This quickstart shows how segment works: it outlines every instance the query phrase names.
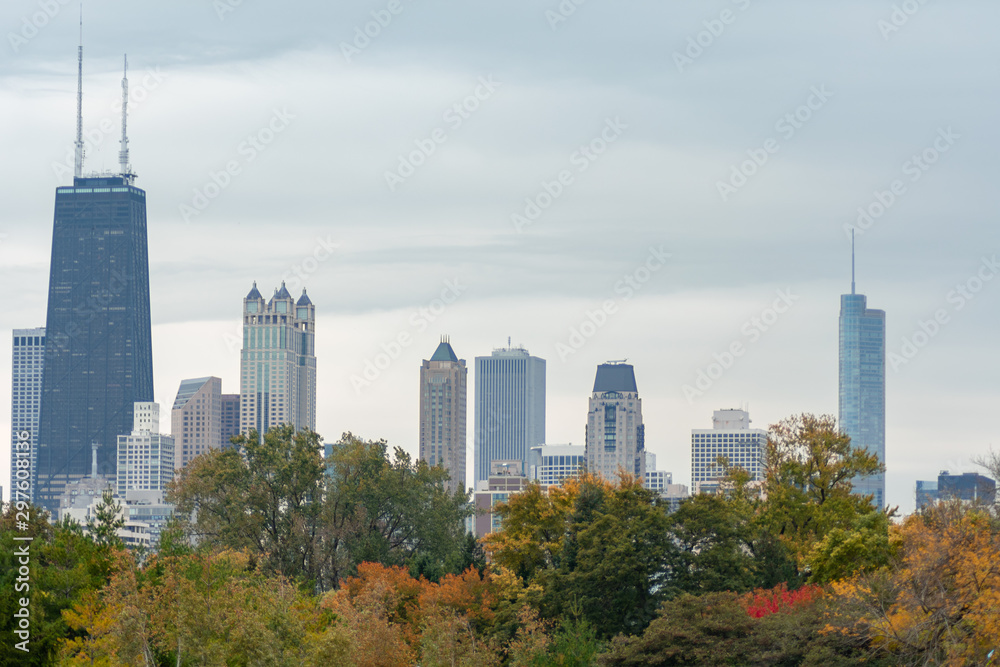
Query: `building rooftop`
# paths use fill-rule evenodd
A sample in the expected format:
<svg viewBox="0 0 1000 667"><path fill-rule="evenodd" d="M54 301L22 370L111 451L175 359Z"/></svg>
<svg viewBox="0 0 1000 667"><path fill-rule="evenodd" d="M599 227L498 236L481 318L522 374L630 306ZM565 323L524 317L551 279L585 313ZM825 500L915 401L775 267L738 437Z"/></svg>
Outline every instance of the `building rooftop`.
<svg viewBox="0 0 1000 667"><path fill-rule="evenodd" d="M448 341L442 341L438 346L431 358L430 361L447 361L458 362L459 359Z"/></svg>
<svg viewBox="0 0 1000 667"><path fill-rule="evenodd" d="M610 363L598 365L593 392L597 393L613 391L620 392L637 392L637 386L632 365L621 363Z"/></svg>

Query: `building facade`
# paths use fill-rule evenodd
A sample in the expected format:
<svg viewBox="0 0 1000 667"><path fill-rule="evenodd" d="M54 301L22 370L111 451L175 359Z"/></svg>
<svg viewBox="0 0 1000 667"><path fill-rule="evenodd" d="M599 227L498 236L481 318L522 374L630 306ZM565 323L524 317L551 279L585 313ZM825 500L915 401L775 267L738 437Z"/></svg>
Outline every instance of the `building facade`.
<svg viewBox="0 0 1000 667"><path fill-rule="evenodd" d="M474 501L477 512L475 519L475 535L480 538L490 533L501 530L502 524L500 516L492 511L498 503L507 501L511 495L522 492L529 482L523 471L523 461L516 459L514 460L494 460L491 464L491 469L487 479L477 482L476 490L474 494Z"/></svg>
<svg viewBox="0 0 1000 667"><path fill-rule="evenodd" d="M851 438L852 445L877 455L880 462L885 463L885 311L867 308L866 295L856 294L852 276L852 293L842 295L839 323L839 421L841 430ZM885 474L882 473L852 480L855 494L872 495L876 507L885 507Z"/></svg>
<svg viewBox="0 0 1000 667"><path fill-rule="evenodd" d="M174 474L175 456L175 441L171 436L159 434L159 404L151 402L141 402L134 405L134 425L130 434L119 435L117 447L118 457L116 483L117 497L124 498L127 490L154 491L165 491Z"/></svg>
<svg viewBox="0 0 1000 667"><path fill-rule="evenodd" d="M466 451L467 369L465 361L458 358L446 336L442 340L429 360L423 360L420 371L420 396L419 457L431 466L440 465L449 473L447 488L452 493L466 490Z"/></svg>
<svg viewBox="0 0 1000 667"><path fill-rule="evenodd" d="M598 366L589 406L586 428L586 453L588 470L610 481L618 480L620 470L641 479L646 471L644 426L642 419L641 400L638 395L633 366L625 363L611 362Z"/></svg>
<svg viewBox="0 0 1000 667"><path fill-rule="evenodd" d="M538 482L543 488L554 486L561 486L565 479L576 476L586 467L586 449L582 446L575 446L571 444L559 445L553 444L530 447L526 471L528 479Z"/></svg>
<svg viewBox="0 0 1000 667"><path fill-rule="evenodd" d="M494 349L491 356L475 357L474 460L476 484L489 478L492 460L519 460L524 466L529 448L545 443L545 415L546 363L544 359L532 356L523 346Z"/></svg>
<svg viewBox="0 0 1000 667"><path fill-rule="evenodd" d="M992 479L977 473L952 474L948 471L942 471L936 481L916 481L916 507L920 509L930 505L939 500L946 501L956 499L972 504L993 505L996 499L996 482Z"/></svg>
<svg viewBox="0 0 1000 667"><path fill-rule="evenodd" d="M11 452L10 500L31 500L31 473L37 465L37 444L39 411L42 389L42 374L44 362L45 328L13 329L11 404L11 425L12 429ZM21 496L15 497L19 488L18 481L25 483Z"/></svg>
<svg viewBox="0 0 1000 667"><path fill-rule="evenodd" d="M222 381L217 376L181 380L171 411L171 431L175 444L175 454L174 461L177 469L185 466L196 457L212 449L219 449L224 441L222 434L222 413L223 409L221 389Z"/></svg>
<svg viewBox="0 0 1000 667"><path fill-rule="evenodd" d="M241 352L240 410L240 431L246 433L255 429L261 438L272 427L290 424L298 431L304 429L316 430L316 412L315 308L304 289L299 299L295 301L282 283L270 300L265 301L255 284L244 300L243 315L243 348Z"/></svg>
<svg viewBox="0 0 1000 667"><path fill-rule="evenodd" d="M72 187L57 187L56 195L46 325L45 367L40 405L35 482L35 501L52 510L66 485L91 473L91 443L96 443L100 475L114 478L117 455L117 436L133 428L133 404L153 400L153 385L146 219L146 193L133 185L132 175L76 177Z"/></svg>
<svg viewBox="0 0 1000 667"><path fill-rule="evenodd" d="M719 478L725 474L724 467L719 464L720 457L724 457L732 467L742 468L750 474L752 483L763 480L763 457L766 450L767 432L761 429L751 429L749 412L739 409L724 409L713 412L713 429L692 429L691 444L692 493L710 493L718 490Z"/></svg>
<svg viewBox="0 0 1000 667"><path fill-rule="evenodd" d="M240 434L240 394L221 394L221 440L223 449L230 446L232 437Z"/></svg>

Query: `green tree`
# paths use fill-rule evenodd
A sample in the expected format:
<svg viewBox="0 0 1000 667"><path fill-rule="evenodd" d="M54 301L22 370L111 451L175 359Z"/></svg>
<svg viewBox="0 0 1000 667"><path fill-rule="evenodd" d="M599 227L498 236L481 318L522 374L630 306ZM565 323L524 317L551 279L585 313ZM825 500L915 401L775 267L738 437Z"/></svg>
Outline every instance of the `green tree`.
<svg viewBox="0 0 1000 667"><path fill-rule="evenodd" d="M193 532L196 538L220 547L249 550L261 559L268 571L309 582L319 582L322 578L327 559L323 549L320 517L322 512L324 463L320 451L322 441L316 433L306 430L295 432L291 424L270 429L261 441L256 431L233 438L234 447L210 452L198 457L183 469L171 485L169 497L182 515L194 515Z"/></svg>
<svg viewBox="0 0 1000 667"><path fill-rule="evenodd" d="M872 506L872 497L853 494L852 479L884 472L884 467L875 455L861 448L853 447L848 436L840 432L833 417L802 414L785 420L771 427L765 453L765 484L766 500L763 520L770 531L779 536L795 556L797 564L803 566L814 547L834 529L851 530L860 516L883 510Z"/></svg>

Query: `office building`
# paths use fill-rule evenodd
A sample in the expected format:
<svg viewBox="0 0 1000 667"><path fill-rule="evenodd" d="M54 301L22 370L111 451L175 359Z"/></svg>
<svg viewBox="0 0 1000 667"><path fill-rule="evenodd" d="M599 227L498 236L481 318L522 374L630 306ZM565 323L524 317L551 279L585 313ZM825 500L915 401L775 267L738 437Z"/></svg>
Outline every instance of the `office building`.
<svg viewBox="0 0 1000 667"><path fill-rule="evenodd" d="M229 440L222 435L223 413L224 409L221 390L222 382L217 376L182 380L180 384L171 411L171 431L175 445L175 467L180 469L196 457L212 449L218 449Z"/></svg>
<svg viewBox="0 0 1000 667"><path fill-rule="evenodd" d="M996 482L992 479L977 473L952 474L948 471L942 471L936 481L916 481L916 507L920 509L930 505L939 500L951 500L956 499L973 504L994 505L996 497Z"/></svg>
<svg viewBox="0 0 1000 667"><path fill-rule="evenodd" d="M429 360L423 360L420 371L420 394L419 457L432 466L441 465L450 475L447 487L450 493L466 490L466 445L467 369L465 361L459 359L445 335Z"/></svg>
<svg viewBox="0 0 1000 667"><path fill-rule="evenodd" d="M713 411L713 429L692 429L691 444L692 493L713 493L719 488L719 478L725 474L724 466L719 464L720 457L724 457L730 466L742 468L749 473L752 482L763 480L763 456L766 450L767 432L761 429L751 429L749 413L741 409L726 409Z"/></svg>
<svg viewBox="0 0 1000 667"><path fill-rule="evenodd" d="M118 455L116 484L117 496L124 499L127 490L165 491L167 485L173 479L175 459L175 441L171 436L159 434L159 404L151 402L141 402L134 405L134 425L130 434L118 436Z"/></svg>
<svg viewBox="0 0 1000 667"><path fill-rule="evenodd" d="M514 494L521 492L530 483L524 473L523 462L518 459L513 460L494 460L491 464L491 469L487 479L477 482L474 501L477 512L475 519L475 535L480 538L492 532L499 531L502 527L502 522L499 514L494 513L494 508L498 503L505 502Z"/></svg>
<svg viewBox="0 0 1000 667"><path fill-rule="evenodd" d="M266 302L255 284L243 301L243 348L241 352L240 413L240 431L246 433L255 429L261 438L272 427L290 424L298 431L304 429L316 430L316 412L315 307L304 290L298 301L294 300L283 283Z"/></svg>
<svg viewBox="0 0 1000 667"><path fill-rule="evenodd" d="M42 377L45 343L45 329L41 328L13 329L11 404L11 450L10 501L31 499L31 472L37 465L37 443L39 410L42 388ZM24 483L21 496L15 498L19 480Z"/></svg>
<svg viewBox="0 0 1000 667"><path fill-rule="evenodd" d="M128 81L123 77L122 130L118 172L83 176L82 70L83 46L78 48L78 81L74 176L73 185L56 189L47 309L44 369L40 408L34 492L36 502L53 511L67 484L87 478L96 453L98 475L113 480L117 457L117 436L133 428L133 404L153 400L153 383L147 243L146 192L134 185L135 176L130 163L126 129Z"/></svg>
<svg viewBox="0 0 1000 667"><path fill-rule="evenodd" d="M598 475L609 481L617 481L620 471L641 479L646 470L644 425L642 419L641 400L638 395L633 366L622 362L609 362L598 366L589 406L586 428L586 451L588 471Z"/></svg>
<svg viewBox="0 0 1000 667"><path fill-rule="evenodd" d="M854 275L853 242L852 243L852 293L842 295L839 323L839 421L841 430L851 438L851 444L876 455L881 463L885 464L885 311L867 308L866 295L856 294ZM872 495L876 507L885 507L885 474L882 473L852 480L855 494Z"/></svg>
<svg viewBox="0 0 1000 667"><path fill-rule="evenodd" d="M499 460L519 460L524 466L529 448L545 443L545 389L546 363L544 359L532 356L524 347L509 347L493 350L491 356L476 357L474 425L474 464L476 484L489 478L492 462Z"/></svg>
<svg viewBox="0 0 1000 667"><path fill-rule="evenodd" d="M526 471L528 479L538 482L543 488L554 486L561 486L565 479L579 475L581 471L586 469L586 449L582 446L549 444L530 447Z"/></svg>

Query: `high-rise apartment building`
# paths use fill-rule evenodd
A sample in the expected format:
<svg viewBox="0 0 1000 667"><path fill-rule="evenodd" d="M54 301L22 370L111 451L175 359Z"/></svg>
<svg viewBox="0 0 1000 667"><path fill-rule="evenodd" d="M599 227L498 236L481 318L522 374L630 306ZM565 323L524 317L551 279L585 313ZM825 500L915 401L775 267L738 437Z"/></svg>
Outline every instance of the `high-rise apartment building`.
<svg viewBox="0 0 1000 667"><path fill-rule="evenodd" d="M118 460L116 482L118 497L124 498L127 490L164 491L168 483L173 479L174 469L175 443L174 438L159 433L159 404L151 402L137 402L134 407L134 425L130 434L122 434L118 436L117 449Z"/></svg>
<svg viewBox="0 0 1000 667"><path fill-rule="evenodd" d="M523 346L494 349L491 356L476 357L475 396L474 466L476 483L489 479L492 460L519 460L524 466L529 448L545 442L545 389L546 363L544 359L532 356Z"/></svg>
<svg viewBox="0 0 1000 667"><path fill-rule="evenodd" d="M254 428L261 438L271 427L292 424L296 431L303 429L315 430L316 410L315 307L304 290L298 301L294 300L283 283L270 300L265 301L255 284L244 300L243 315L243 348L241 352L240 430L245 433Z"/></svg>
<svg viewBox="0 0 1000 667"><path fill-rule="evenodd" d="M175 444L175 454L174 461L177 468L185 466L194 458L212 449L218 449L229 440L222 437L222 418L223 406L221 390L222 380L217 377L202 377L204 378L186 379L181 382L171 410L171 431Z"/></svg>
<svg viewBox="0 0 1000 667"><path fill-rule="evenodd" d="M643 477L646 468L645 457L645 437L641 406L641 400L638 395L633 366L622 362L610 362L598 366L589 406L586 428L586 451L588 471L599 475L608 480L617 480L621 471L639 478Z"/></svg>
<svg viewBox="0 0 1000 667"><path fill-rule="evenodd" d="M724 457L730 466L742 468L750 474L752 482L763 480L763 457L766 450L767 432L761 429L751 429L749 412L739 409L726 409L713 412L713 429L692 429L691 443L692 459L692 489L694 493L712 492L718 488L719 478L724 475L724 467L719 464L720 457Z"/></svg>
<svg viewBox="0 0 1000 667"><path fill-rule="evenodd" d="M37 466L37 437L45 343L45 329L41 328L13 329L12 379L11 394L11 425L12 429L11 454L10 501L31 499L31 472ZM15 498L19 480L26 483L25 489L20 492L24 495Z"/></svg>
<svg viewBox="0 0 1000 667"><path fill-rule="evenodd" d="M466 445L467 369L465 361L458 358L447 337L443 337L430 360L423 360L420 371L420 402L419 457L431 466L440 465L446 469L450 477L447 487L451 493L466 489Z"/></svg>
<svg viewBox="0 0 1000 667"><path fill-rule="evenodd" d="M565 479L579 475L582 470L586 468L586 450L583 446L547 444L530 447L525 471L529 480L536 481L544 488L551 486L561 486Z"/></svg>
<svg viewBox="0 0 1000 667"><path fill-rule="evenodd" d="M841 430L851 438L852 445L877 455L880 462L885 463L885 311L867 308L866 295L856 294L853 270L853 250L852 246L852 293L842 295L839 322L839 421ZM852 480L855 493L873 496L873 502L878 507L885 506L885 474L881 473Z"/></svg>
<svg viewBox="0 0 1000 667"><path fill-rule="evenodd" d="M117 436L132 429L134 403L153 400L153 383L146 222L146 192L132 184L131 174L74 178L74 186L57 188L56 195L46 329L45 366L40 410L35 493L37 502L52 510L67 483L87 476L91 470L91 445L96 442L99 474L111 479L115 476Z"/></svg>

